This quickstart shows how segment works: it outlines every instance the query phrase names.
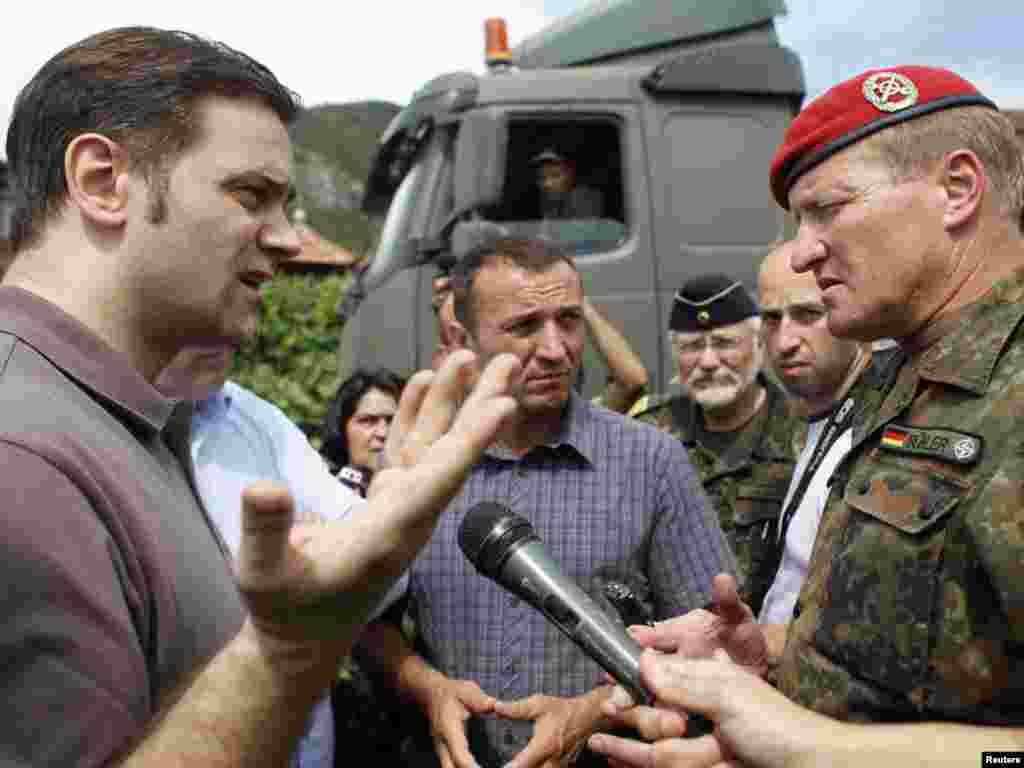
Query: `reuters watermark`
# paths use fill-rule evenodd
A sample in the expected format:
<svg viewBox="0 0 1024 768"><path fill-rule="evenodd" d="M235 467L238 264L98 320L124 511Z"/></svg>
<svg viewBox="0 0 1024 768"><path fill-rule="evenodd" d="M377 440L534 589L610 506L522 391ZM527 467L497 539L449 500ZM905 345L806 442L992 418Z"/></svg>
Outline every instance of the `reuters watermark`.
<svg viewBox="0 0 1024 768"><path fill-rule="evenodd" d="M987 752L982 752L981 761L983 768L986 766L1024 766L1024 751L1017 751L1007 752L1003 751L997 752Z"/></svg>

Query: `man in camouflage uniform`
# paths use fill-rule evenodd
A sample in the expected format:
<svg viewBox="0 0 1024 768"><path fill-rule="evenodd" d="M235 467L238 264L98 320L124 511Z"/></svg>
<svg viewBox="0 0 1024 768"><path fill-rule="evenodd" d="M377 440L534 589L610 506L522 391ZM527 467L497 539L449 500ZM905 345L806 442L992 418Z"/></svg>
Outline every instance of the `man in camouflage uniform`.
<svg viewBox="0 0 1024 768"><path fill-rule="evenodd" d="M727 759L761 765L1008 765L982 753L1021 753L1024 735L1024 341L1019 330L1024 316L1024 165L1012 125L974 86L944 69L903 67L866 72L817 98L791 125L772 165L772 189L780 205L793 211L799 223L793 267L813 272L828 312L828 329L838 336L862 340L895 338L900 346L854 421L853 448L836 471L804 587L775 669L778 691L757 678L771 666L773 648L736 598L729 578L716 578L716 630L699 611L675 619L676 640L692 655L725 650L715 660L644 657L643 672L666 708L681 707L710 716L719 725L699 761L684 753L675 737L649 744L598 738L590 746L630 765L707 765ZM678 727L640 707L629 716L649 738L671 735Z"/></svg>
<svg viewBox="0 0 1024 768"><path fill-rule="evenodd" d="M1010 752L1020 760L1024 739L1024 347L1019 329L1024 316L1024 166L1011 123L969 83L949 71L919 66L867 72L832 89L797 116L772 164L772 190L799 222L793 269L814 272L828 310L829 329L838 336L865 340L893 337L900 349L868 396L868 406L854 421L853 447L837 470L807 576L775 673L778 692L749 672L765 673L772 649L736 599L728 577L716 577L717 633L698 636L693 628L710 625L696 612L674 620L677 642L691 641L688 654L724 651L734 660L643 659L644 672L663 705L703 712L720 726L698 761L672 737L652 745L595 738L590 746L632 765L709 765L724 758L762 765L977 765L1013 763L983 757L983 752ZM639 707L630 716L648 737L664 737L679 729Z"/></svg>
<svg viewBox="0 0 1024 768"><path fill-rule="evenodd" d="M787 392L795 398L794 405L808 423L805 444L797 462L777 529L780 538L784 529L782 560L757 616L761 624L788 624L807 572L818 527L829 495L832 472L852 446L852 424L858 407L864 403L863 387L871 386L871 376L866 375L872 361L871 344L833 337L828 328L827 312L813 274L793 272L790 262L796 243L790 240L772 249L761 264L758 285L763 337L768 361ZM888 352L877 352L877 364L882 364Z"/></svg>
<svg viewBox="0 0 1024 768"><path fill-rule="evenodd" d="M763 351L757 305L742 284L724 275L709 274L689 280L675 296L667 334L677 363L681 393L653 398L635 417L678 437L687 448L692 463L718 513L720 524L737 559L737 576L744 599L758 611L780 562L781 542L775 529L795 464L799 438L805 426L791 410L783 391L761 374Z"/></svg>

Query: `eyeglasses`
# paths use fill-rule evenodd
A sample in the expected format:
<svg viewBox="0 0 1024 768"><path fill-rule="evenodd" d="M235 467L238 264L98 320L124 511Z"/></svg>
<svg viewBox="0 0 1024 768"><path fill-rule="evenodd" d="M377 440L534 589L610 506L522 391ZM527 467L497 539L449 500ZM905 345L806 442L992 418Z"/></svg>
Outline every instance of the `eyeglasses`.
<svg viewBox="0 0 1024 768"><path fill-rule="evenodd" d="M715 353L720 355L735 352L742 347L745 337L709 334L700 336L682 338L676 337L672 339L672 345L678 354L689 357L696 357L703 353L706 348L710 347Z"/></svg>

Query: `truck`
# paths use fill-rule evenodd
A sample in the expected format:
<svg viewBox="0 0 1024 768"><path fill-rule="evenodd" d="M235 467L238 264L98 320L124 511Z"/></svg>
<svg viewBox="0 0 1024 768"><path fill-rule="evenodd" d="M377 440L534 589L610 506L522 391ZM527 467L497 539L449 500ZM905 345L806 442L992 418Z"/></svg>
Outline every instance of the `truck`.
<svg viewBox="0 0 1024 768"><path fill-rule="evenodd" d="M573 255L589 299L624 334L644 362L654 391L665 391L675 371L665 331L674 294L690 276L722 271L754 287L758 262L787 229L786 216L770 196L768 174L771 158L806 93L799 56L780 44L773 19L786 11L782 0L598 0L509 49L502 24L487 21L487 73L457 72L435 76L418 89L380 137L365 188L363 210L384 219L378 249L338 307L345 327L338 366L381 365L403 372L429 366L438 334L431 308L431 279L454 264L485 233L495 230L522 237L545 236ZM549 150L572 159L579 182L600 191L601 210L584 218L549 220L540 216L533 160ZM586 351L581 389L588 397L603 388L607 373L598 354Z"/></svg>

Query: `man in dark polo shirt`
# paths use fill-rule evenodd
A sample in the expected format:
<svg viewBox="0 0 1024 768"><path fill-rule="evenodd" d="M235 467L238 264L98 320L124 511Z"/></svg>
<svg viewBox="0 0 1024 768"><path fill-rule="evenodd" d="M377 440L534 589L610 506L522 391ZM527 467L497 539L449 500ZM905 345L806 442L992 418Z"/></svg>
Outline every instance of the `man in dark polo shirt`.
<svg viewBox="0 0 1024 768"><path fill-rule="evenodd" d="M13 212L13 192L10 187L8 170L6 162L0 160L0 280L2 280L13 254L10 238L10 231Z"/></svg>
<svg viewBox="0 0 1024 768"><path fill-rule="evenodd" d="M515 404L501 394L518 365L507 356L491 367L447 433L465 385L469 353L456 353L435 377L413 379L387 451L398 467L380 472L372 502L346 522L291 532L292 502L285 489L263 483L245 491L236 587L229 554L196 495L188 444L189 409L161 396L150 383L182 347L203 344L237 344L256 327L261 286L300 246L284 211L291 188L291 149L286 126L299 110L295 97L263 66L230 48L182 33L129 27L97 34L55 55L20 93L8 133L7 154L19 194L11 232L15 258L0 290L0 554L1 764L5 766L107 766L124 757L126 765L283 766L365 617L423 544L462 476Z"/></svg>

